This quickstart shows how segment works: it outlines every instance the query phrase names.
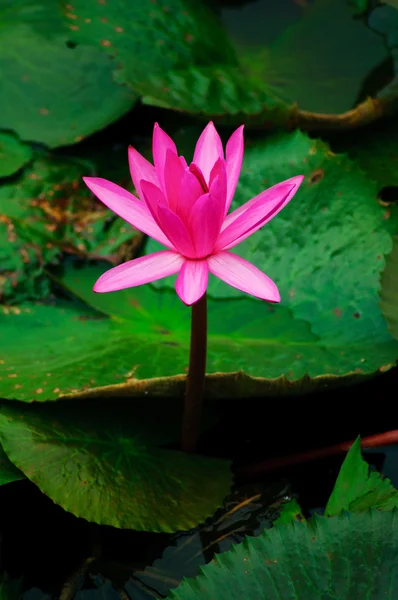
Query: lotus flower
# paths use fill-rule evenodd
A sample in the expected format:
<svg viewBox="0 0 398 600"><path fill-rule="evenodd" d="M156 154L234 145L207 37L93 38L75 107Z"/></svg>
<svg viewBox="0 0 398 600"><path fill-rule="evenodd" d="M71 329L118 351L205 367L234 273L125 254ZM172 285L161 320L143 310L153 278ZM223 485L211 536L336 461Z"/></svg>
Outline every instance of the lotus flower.
<svg viewBox="0 0 398 600"><path fill-rule="evenodd" d="M94 292L110 292L144 284L178 273L176 284L177 294L186 305L191 305L200 299L207 290L209 272L233 287L270 302L280 302L280 296L275 283L254 265L230 251L247 237L253 234L275 216L293 198L304 176L296 176L264 191L228 215L228 213L239 178L244 151L243 126L239 127L231 136L226 146L225 157L221 140L212 122L205 127L197 142L192 163L188 166L184 157L178 155L175 142L155 123L153 138L153 165L133 148L129 147L129 162L131 175L138 197L115 184L102 178L84 178L86 185L105 205L131 225L164 245L167 249L126 262L107 271L95 283Z"/></svg>

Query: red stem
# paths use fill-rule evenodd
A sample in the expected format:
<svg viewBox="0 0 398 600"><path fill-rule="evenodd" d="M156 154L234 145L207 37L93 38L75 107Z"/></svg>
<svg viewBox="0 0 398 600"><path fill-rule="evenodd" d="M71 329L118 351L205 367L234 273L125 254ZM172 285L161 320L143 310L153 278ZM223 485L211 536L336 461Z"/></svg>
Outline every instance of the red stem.
<svg viewBox="0 0 398 600"><path fill-rule="evenodd" d="M241 476L250 476L263 474L280 469L302 464L347 452L355 440L352 440L322 448L314 449L293 455L279 457L243 466L237 469L237 474ZM398 443L398 430L392 430L390 431L365 437L361 439L361 448L367 448L376 447Z"/></svg>

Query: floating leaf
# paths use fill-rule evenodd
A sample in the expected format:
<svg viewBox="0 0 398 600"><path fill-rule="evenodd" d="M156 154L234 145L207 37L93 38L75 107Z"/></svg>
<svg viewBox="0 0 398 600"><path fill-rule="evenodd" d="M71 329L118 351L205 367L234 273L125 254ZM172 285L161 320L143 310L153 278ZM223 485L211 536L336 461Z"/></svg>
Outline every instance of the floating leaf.
<svg viewBox="0 0 398 600"><path fill-rule="evenodd" d="M358 438L350 449L346 457L342 466L332 493L325 510L325 516L334 516L339 514L344 511L357 512L365 511L370 508L377 508L381 510L390 510L398 506L398 492L391 483L389 479L382 476L378 473L370 470L367 462L362 458L361 451L360 439Z"/></svg>
<svg viewBox="0 0 398 600"><path fill-rule="evenodd" d="M93 198L82 181L82 175L87 173L90 167L75 160L50 156L36 159L23 173L20 178L0 187L0 299L20 302L25 298L45 298L49 292L49 282L43 267L56 263L62 250L82 256L104 258L114 263L126 256L130 258L127 250L137 242L138 237L129 226ZM126 185L131 181L128 176L120 182Z"/></svg>
<svg viewBox="0 0 398 600"><path fill-rule="evenodd" d="M182 305L175 292L154 290L150 285L110 294L94 294L91 287L104 269L98 266L73 270L68 268L57 281L101 312L68 302L52 306L25 304L14 310L0 309L0 328L6 342L2 346L0 360L0 396L28 401L52 399L114 384L103 393L119 396L123 393L150 393L166 395L183 394L185 387L185 376L169 377L187 372L189 351L190 310ZM342 355L340 348L324 346L317 336L311 333L306 322L292 316L291 311L285 307L276 312L274 308L249 298L224 301L209 300L209 339L207 372L217 374L209 382L211 395L226 397L247 397L252 395L304 393L310 389L352 381L361 375L350 373L354 365L363 365L362 373L372 373L395 353L397 345L386 332L380 337L377 355L373 347L365 364L360 361L365 351L363 343L351 344L349 356ZM239 376L238 369L253 377ZM279 377L286 372L289 378ZM331 377L324 373L337 373Z"/></svg>
<svg viewBox="0 0 398 600"><path fill-rule="evenodd" d="M0 61L0 77L3 83L0 105L0 128L13 129L21 139L40 142L51 147L72 144L113 122L130 109L136 98L131 91L115 82L113 76L114 64L100 48L71 44L56 3L49 0L14 0L3 12L0 39L2 50Z"/></svg>
<svg viewBox="0 0 398 600"><path fill-rule="evenodd" d="M227 461L163 449L155 445L156 434L148 423L148 413L145 420L141 417L143 400L137 400L138 410L131 403L125 411L100 411L96 413L90 408L72 403L52 405L24 406L23 411L17 405L2 405L0 416L0 438L6 453L17 467L47 495L66 510L89 521L121 528L167 532L190 529L215 511L229 492L232 478ZM159 441L164 441L165 433L160 433Z"/></svg>
<svg viewBox="0 0 398 600"><path fill-rule="evenodd" d="M398 525L397 512L372 512L330 518L314 517L308 524L296 522L266 530L258 538L247 538L243 544L236 545L231 551L217 556L212 563L203 567L200 575L195 579L186 579L177 590L170 593L168 597L177 600L196 600L210 598L217 600L232 600L244 598L248 600L293 600L297 598L333 600L351 600L395 598L398 593L398 574L396 566L398 559L398 543L396 532Z"/></svg>
<svg viewBox="0 0 398 600"><path fill-rule="evenodd" d="M24 477L23 473L17 468L14 465L9 459L1 446L0 447L0 486L9 483L25 478ZM1 599L1 593L0 596Z"/></svg>
<svg viewBox="0 0 398 600"><path fill-rule="evenodd" d="M353 19L346 0L316 0L303 11L303 16L279 35L268 47L252 50L248 49L244 62L248 73L265 82L273 91L276 96L289 103L296 102L300 109L321 113L339 113L351 109L357 102L366 76L388 57L383 40L366 26L361 20Z"/></svg>
<svg viewBox="0 0 398 600"><path fill-rule="evenodd" d="M30 146L22 143L14 136L8 133L0 132L0 177L7 177L12 175L22 168L27 163L31 160L33 154Z"/></svg>
<svg viewBox="0 0 398 600"><path fill-rule="evenodd" d="M77 43L91 45L97 48L102 46L104 52L117 59L117 80L130 85L133 89L151 79L153 73L161 74L188 64L209 65L215 63L236 64L236 58L228 37L213 12L202 3L189 0L159 0L155 2L145 0L139 4L123 0L115 0L111 2L98 2L94 0L75 0L72 5L65 5L65 21L70 29L71 39Z"/></svg>
<svg viewBox="0 0 398 600"><path fill-rule="evenodd" d="M265 43L253 43L251 28L247 41L242 26L234 37L239 63L235 65L224 64L215 60L209 65L184 65L160 73L151 71L137 82L134 89L143 96L144 103L199 115L222 117L224 121L236 123L243 119L264 126L287 126L296 120L297 108L318 113L339 113L351 109L359 100L365 78L388 57L388 51L379 35L367 27L361 20L353 19L346 0L317 0L303 9L301 18ZM270 19L275 19L271 9Z"/></svg>
<svg viewBox="0 0 398 600"><path fill-rule="evenodd" d="M382 281L381 308L386 319L390 330L393 336L398 340L398 240L396 238L393 249L387 260L386 267L383 273Z"/></svg>

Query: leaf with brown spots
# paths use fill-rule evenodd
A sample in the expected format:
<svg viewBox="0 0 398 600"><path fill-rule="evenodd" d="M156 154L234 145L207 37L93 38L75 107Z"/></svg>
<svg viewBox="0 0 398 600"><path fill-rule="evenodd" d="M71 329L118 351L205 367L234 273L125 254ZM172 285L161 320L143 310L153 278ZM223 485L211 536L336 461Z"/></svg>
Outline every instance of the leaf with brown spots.
<svg viewBox="0 0 398 600"><path fill-rule="evenodd" d="M49 294L49 282L45 269L58 261L63 251L82 257L107 259L113 264L126 257L137 242L139 235L125 222L103 206L87 189L81 177L95 167L73 159L65 159L52 156L44 156L33 161L17 180L10 181L0 187L0 302L20 302L24 299L44 298ZM126 165L126 177L118 182L127 187L130 179Z"/></svg>
<svg viewBox="0 0 398 600"><path fill-rule="evenodd" d="M39 142L51 147L73 144L113 122L131 109L137 97L132 91L116 83L113 76L114 62L99 48L70 44L70 33L63 22L57 3L52 0L13 0L1 16L0 44L2 49L0 60L0 77L2 84L0 103L0 128L14 130L22 140Z"/></svg>

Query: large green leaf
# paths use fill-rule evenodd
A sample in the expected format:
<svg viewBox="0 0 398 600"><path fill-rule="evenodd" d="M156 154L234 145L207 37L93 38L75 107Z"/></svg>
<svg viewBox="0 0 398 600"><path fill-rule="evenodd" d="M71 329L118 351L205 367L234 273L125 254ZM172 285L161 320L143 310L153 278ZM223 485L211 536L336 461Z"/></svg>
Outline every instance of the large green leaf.
<svg viewBox="0 0 398 600"><path fill-rule="evenodd" d="M150 420L151 407L145 406L145 400L139 399L133 404L111 411L75 403L29 406L2 405L0 415L0 436L5 452L16 466L47 495L66 510L89 521L121 528L169 532L188 529L203 521L219 507L230 489L231 475L227 461L183 453L158 447L168 436L167 429L159 432L159 423L166 429L165 406L158 414L160 421L157 425L153 406Z"/></svg>
<svg viewBox="0 0 398 600"><path fill-rule="evenodd" d="M20 178L0 187L0 299L14 303L25 298L41 298L49 294L49 283L43 267L57 261L62 250L82 256L104 258L114 263L126 256L129 247L137 241L132 229L93 198L80 178L94 169L94 165L71 159L44 156L36 159L30 167L24 170ZM129 177L119 180L124 185L128 185Z"/></svg>
<svg viewBox="0 0 398 600"><path fill-rule="evenodd" d="M247 71L261 80L280 98L290 103L297 102L300 108L308 111L332 113L344 112L356 104L366 76L384 60L388 57L382 38L371 30L360 20L352 18L351 12L346 0L316 0L304 9L301 18L276 37L267 47L241 48L239 54L243 58Z"/></svg>
<svg viewBox="0 0 398 600"><path fill-rule="evenodd" d="M0 43L2 50L0 60L0 79L2 86L0 105L0 127L14 130L21 139L41 142L51 147L71 144L111 123L129 110L136 97L131 91L115 82L113 77L114 63L97 47L70 44L68 31L64 25L57 4L51 0L1 0L0 5Z"/></svg>
<svg viewBox="0 0 398 600"><path fill-rule="evenodd" d="M96 48L102 46L104 52L117 59L117 79L136 89L143 82L150 81L153 75L164 73L175 68L184 67L188 64L207 65L219 62L230 64L236 64L234 52L226 34L214 14L202 3L195 0L159 0L155 2L144 0L139 3L126 0L115 0L111 2L98 2L94 0L77 0L71 5L64 3L65 20L69 26L71 39L77 43L92 45Z"/></svg>
<svg viewBox="0 0 398 600"><path fill-rule="evenodd" d="M0 486L9 483L25 478L23 474L9 459L1 446L0 447Z"/></svg>
<svg viewBox="0 0 398 600"><path fill-rule="evenodd" d="M309 524L297 522L272 528L256 538L247 538L243 544L236 545L231 551L218 555L212 563L203 567L200 575L195 579L186 579L177 590L170 593L169 597L178 600L196 600L210 598L217 600L232 600L244 598L248 600L296 600L302 598L308 600L381 600L387 597L393 599L398 598L398 538L397 533L398 523L397 512L372 512L330 518L316 517Z"/></svg>
<svg viewBox="0 0 398 600"><path fill-rule="evenodd" d="M135 90L142 95L145 103L195 114L227 118L234 122L244 118L255 123L278 125L288 125L295 117L297 104L300 109L317 112L338 113L352 108L360 99L364 80L381 63L388 58L388 52L382 38L358 19L353 19L346 0L318 0L302 8L302 17L276 34L272 25L278 23L284 10L283 5L263 7L262 19L268 21L262 30L262 41L253 42L253 31L259 8L253 6L252 13L243 11L238 7L241 24L232 34L240 64L230 66L213 61L213 65L185 65L159 73L152 73L135 84Z"/></svg>
<svg viewBox="0 0 398 600"><path fill-rule="evenodd" d="M398 506L398 492L391 483L389 479L385 478L375 471L370 471L368 463L362 458L361 451L360 439L358 438L349 451L342 466L332 493L325 510L325 516L334 516L339 514L344 511L357 512L363 511L373 507L382 510L390 510Z"/></svg>
<svg viewBox="0 0 398 600"><path fill-rule="evenodd" d="M101 312L96 312L70 302L57 305L20 305L17 310L0 310L0 327L4 341L1 348L0 379L0 396L26 401L55 399L66 394L77 394L89 389L113 384L104 394L139 393L183 394L185 376L170 378L171 375L184 374L188 368L190 312L172 291L156 291L150 285L101 296L92 292L92 286L104 269L99 266L75 270L67 269L57 281ZM373 345L368 350L363 341L355 341L347 348L348 341L342 346L325 345L300 318L295 318L286 306L277 310L249 298L224 301L209 300L209 322L208 373L222 373L209 380L209 394L226 397L246 397L251 395L304 393L309 390L354 380L362 375L373 373L383 364L394 357L398 347L386 331L372 339L378 343L376 354ZM239 376L238 369L253 378Z"/></svg>
<svg viewBox="0 0 398 600"><path fill-rule="evenodd" d="M26 144L21 143L16 137L8 133L0 132L0 177L7 177L12 175L20 169L31 160L33 154L31 147Z"/></svg>

